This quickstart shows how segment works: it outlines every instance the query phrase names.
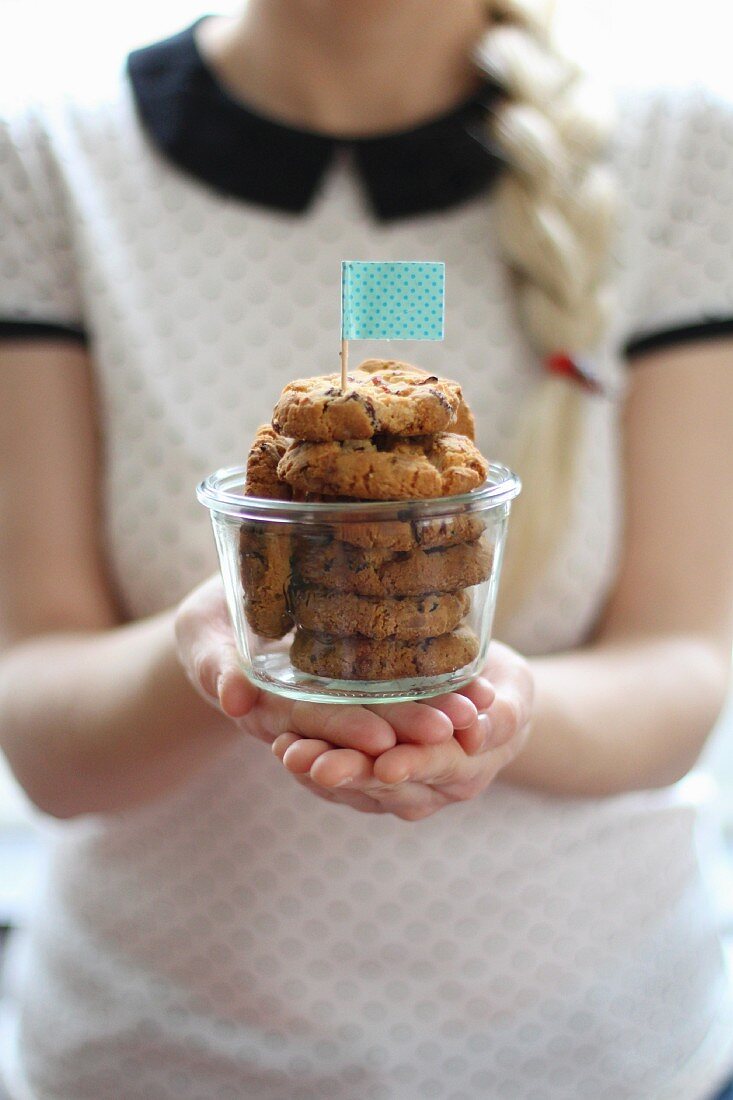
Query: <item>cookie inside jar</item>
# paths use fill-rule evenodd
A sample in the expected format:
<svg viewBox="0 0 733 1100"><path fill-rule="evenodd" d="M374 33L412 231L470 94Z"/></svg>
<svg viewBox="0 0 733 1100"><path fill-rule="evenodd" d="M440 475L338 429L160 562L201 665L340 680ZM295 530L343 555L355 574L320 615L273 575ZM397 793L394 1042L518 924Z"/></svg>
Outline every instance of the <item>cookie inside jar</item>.
<svg viewBox="0 0 733 1100"><path fill-rule="evenodd" d="M272 423L259 429L249 454L245 492L262 498L331 506L328 522L309 528L294 524L287 535L246 523L240 531L240 566L245 613L250 629L264 639L282 638L295 628L288 655L293 667L306 675L331 680L378 682L441 676L471 665L480 649L472 608L472 592L490 579L494 561L494 541L483 514L466 509L438 515L420 514L420 502L467 494L484 485L490 466L473 441L473 416L458 384L405 363L371 359L348 375L346 391L339 389L337 376L325 375L289 383L276 404ZM404 503L391 518L351 517L349 505L379 501Z"/></svg>

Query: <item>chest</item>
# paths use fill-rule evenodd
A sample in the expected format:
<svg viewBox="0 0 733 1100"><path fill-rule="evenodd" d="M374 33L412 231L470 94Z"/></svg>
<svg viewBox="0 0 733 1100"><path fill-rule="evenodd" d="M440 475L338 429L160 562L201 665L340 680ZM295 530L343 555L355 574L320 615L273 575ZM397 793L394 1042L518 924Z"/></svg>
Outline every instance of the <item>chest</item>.
<svg viewBox="0 0 733 1100"><path fill-rule="evenodd" d="M479 445L491 459L509 459L525 407L537 383L537 365L519 324L510 280L496 250L490 195L437 215L381 224L367 216L357 184L345 163L335 168L309 214L296 218L220 196L154 159L141 143L135 155L101 166L75 188L85 311L93 334L102 436L105 442L103 495L107 555L124 604L134 617L169 606L216 567L208 519L193 497L194 484L214 468L242 462L257 426L270 418L279 390L291 378L338 369L340 261L344 258L443 260L447 266L446 339L443 343L355 344L354 357L391 354L460 380L476 415ZM593 410L592 450L578 494L567 545L537 591L513 642L538 651L573 643L592 623L613 574L618 527L613 407L604 403Z"/></svg>

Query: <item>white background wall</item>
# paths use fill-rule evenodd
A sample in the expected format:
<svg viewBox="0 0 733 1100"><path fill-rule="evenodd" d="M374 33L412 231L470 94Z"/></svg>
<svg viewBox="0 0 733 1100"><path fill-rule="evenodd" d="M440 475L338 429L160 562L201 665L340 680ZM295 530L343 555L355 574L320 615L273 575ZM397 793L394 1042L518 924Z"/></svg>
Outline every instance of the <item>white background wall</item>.
<svg viewBox="0 0 733 1100"><path fill-rule="evenodd" d="M733 4L728 0L696 0L691 6L674 0L557 0L558 28L562 41L605 81L628 84L673 83L703 79L733 97ZM198 0L94 0L0 0L0 104L24 99L30 91L57 86L72 94L79 82L91 81L131 48L181 28L208 9ZM733 713L726 719L710 756L711 767L728 787L733 807ZM19 803L0 767L0 822L17 819ZM238 6L230 0L225 0L214 10L229 11Z"/></svg>

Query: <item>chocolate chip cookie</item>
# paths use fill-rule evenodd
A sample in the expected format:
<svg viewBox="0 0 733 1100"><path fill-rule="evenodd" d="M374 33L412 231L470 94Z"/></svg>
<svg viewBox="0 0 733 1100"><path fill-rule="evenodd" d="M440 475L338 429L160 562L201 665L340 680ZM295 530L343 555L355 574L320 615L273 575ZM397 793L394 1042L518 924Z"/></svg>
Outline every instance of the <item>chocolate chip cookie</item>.
<svg viewBox="0 0 733 1100"><path fill-rule="evenodd" d="M245 598L245 615L253 631L261 636L274 639L282 637L294 626L287 605L287 591L290 579L291 536L266 529L265 525L247 522L240 528L240 569ZM248 455L245 486L246 495L270 499L290 500L291 488L277 478L277 467L290 441L281 436L269 425L263 425L258 430Z"/></svg>
<svg viewBox="0 0 733 1100"><path fill-rule="evenodd" d="M407 641L436 637L454 630L469 610L470 600L467 592L447 593L430 593L419 596L405 596L392 598L368 597L346 592L337 592L316 588L295 588L291 595L292 612L298 626L313 632L339 636L356 634L379 640L390 638Z"/></svg>
<svg viewBox="0 0 733 1100"><path fill-rule="evenodd" d="M265 424L258 428L248 455L246 470L245 493L250 496L272 499L290 500L292 494L290 487L287 483L278 479L277 472L278 465L291 441L275 431L271 425Z"/></svg>
<svg viewBox="0 0 733 1100"><path fill-rule="evenodd" d="M468 513L421 518L409 518L409 509L404 520L383 521L355 520L328 520L331 537L367 549L375 547L397 551L453 545L462 542L472 542L479 538L486 528L486 521L481 515ZM336 507L345 503L355 503L354 499L295 492L292 499L304 503L309 501L330 504Z"/></svg>
<svg viewBox="0 0 733 1100"><path fill-rule="evenodd" d="M349 440L342 442L292 442L278 465L278 478L287 482L294 490L334 496L355 497L364 500L398 500L434 498L468 492L480 486L488 476L488 464L474 444L465 436L446 432L408 439L382 435L370 440Z"/></svg>
<svg viewBox="0 0 733 1100"><path fill-rule="evenodd" d="M459 627L455 631L417 642L410 642L391 639L378 641L355 636L337 637L298 629L291 650L291 663L301 670L312 675L347 680L392 680L418 676L435 676L458 670L471 663L478 656L479 646L478 639L467 627Z"/></svg>
<svg viewBox="0 0 733 1100"><path fill-rule="evenodd" d="M281 638L292 628L293 622L288 606L287 594L290 580L292 540L291 536L264 530L262 525L248 523L241 526L239 544L241 577L243 586L247 621L254 632L261 636L274 639Z"/></svg>
<svg viewBox="0 0 733 1100"><path fill-rule="evenodd" d="M408 364L395 361L367 360L348 375L346 392L342 391L340 374L333 374L297 380L286 385L274 410L273 425L277 431L294 439L321 442L368 439L378 434L405 436L424 435L447 430L458 413L462 395L458 383L432 375Z"/></svg>
<svg viewBox="0 0 733 1100"><path fill-rule="evenodd" d="M464 398L462 398L454 419L449 426L448 431L465 436L472 441L475 441L475 419L472 410Z"/></svg>
<svg viewBox="0 0 733 1100"><path fill-rule="evenodd" d="M355 546L366 549L379 548L400 551L450 546L463 542L472 542L479 538L485 529L485 521L481 516L468 514L428 518L423 520L395 521L377 523L359 522L334 524L332 529L334 537Z"/></svg>
<svg viewBox="0 0 733 1100"><path fill-rule="evenodd" d="M474 542L445 547L398 552L376 548L365 550L343 542L301 537L297 539L293 559L294 575L298 586L307 585L366 596L381 597L420 595L429 592L455 592L484 581L490 574L493 557L492 545L486 535Z"/></svg>

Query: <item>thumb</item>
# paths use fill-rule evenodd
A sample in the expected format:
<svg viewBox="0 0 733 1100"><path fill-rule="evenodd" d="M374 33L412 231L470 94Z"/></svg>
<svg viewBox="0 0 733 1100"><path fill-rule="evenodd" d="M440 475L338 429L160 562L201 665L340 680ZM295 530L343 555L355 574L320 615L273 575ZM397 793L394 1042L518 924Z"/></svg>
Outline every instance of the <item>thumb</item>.
<svg viewBox="0 0 733 1100"><path fill-rule="evenodd" d="M221 578L217 575L195 588L181 603L175 611L174 630L178 657L194 687L207 701L217 704L226 715L235 719L244 717L254 706L260 693L245 676L241 666L227 610Z"/></svg>
<svg viewBox="0 0 733 1100"><path fill-rule="evenodd" d="M248 679L242 670L235 644L226 637L213 633L201 639L194 662L195 680L199 688L211 701L215 701L224 714L233 719L238 719L247 715L256 703L260 692Z"/></svg>
<svg viewBox="0 0 733 1100"><path fill-rule="evenodd" d="M222 646L220 667L215 686L219 706L229 718L238 719L247 715L255 705L260 694L259 690L246 676L241 668L236 648L230 644Z"/></svg>

